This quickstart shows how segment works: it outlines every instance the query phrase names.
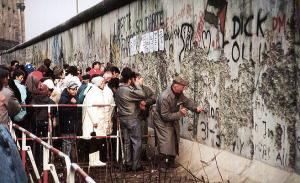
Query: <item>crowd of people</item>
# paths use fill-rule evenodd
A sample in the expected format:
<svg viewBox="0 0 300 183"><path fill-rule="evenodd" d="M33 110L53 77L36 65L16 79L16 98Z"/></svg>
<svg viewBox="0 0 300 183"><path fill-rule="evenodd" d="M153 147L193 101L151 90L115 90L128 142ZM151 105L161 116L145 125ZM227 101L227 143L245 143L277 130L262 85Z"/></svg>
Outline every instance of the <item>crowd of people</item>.
<svg viewBox="0 0 300 183"><path fill-rule="evenodd" d="M51 59L44 59L41 65L36 69L33 64L20 65L19 61L13 60L10 66L0 65L0 81L3 86L0 92L0 123L6 127L11 120L40 137L47 137L49 118L53 126L53 136L66 137L58 147L73 160L76 161L78 150L77 143L69 137L81 136L85 139L90 140L92 136L104 136L116 134L117 126L119 120L123 143L124 159L126 171L136 171L143 170L141 163L142 143L148 143L142 137L147 134L148 129L147 120L150 115L154 125L156 145L161 158L163 171L176 165L175 157L178 153L179 131L179 119L189 114L187 109L198 113L204 110L192 101L184 96L183 92L188 85L188 81L182 74L174 77L172 84L158 96L149 87L144 84L144 79L141 74L128 67L123 68L121 73L119 68L110 64L105 64L98 62L94 62L91 68L86 68L84 74L81 68L65 64L62 68L58 66L51 67ZM100 160L103 153L101 149L101 140L96 143L89 143L88 152L89 166L106 166L105 162ZM26 107L22 104L83 104L83 107L52 107L48 117L48 107ZM32 144L37 161L42 161L42 149L38 145Z"/></svg>

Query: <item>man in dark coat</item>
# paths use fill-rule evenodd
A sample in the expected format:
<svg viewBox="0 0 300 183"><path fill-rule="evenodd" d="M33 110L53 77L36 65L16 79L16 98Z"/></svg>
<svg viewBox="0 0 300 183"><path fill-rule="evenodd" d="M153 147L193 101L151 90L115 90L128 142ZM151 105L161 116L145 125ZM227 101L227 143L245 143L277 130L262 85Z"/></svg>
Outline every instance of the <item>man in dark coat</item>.
<svg viewBox="0 0 300 183"><path fill-rule="evenodd" d="M124 137L124 143L125 161L126 169L129 170L138 171L143 169L140 163L141 153L141 124L140 120L138 116L140 112L139 105L141 101L145 99L145 95L139 84L136 80L136 74L129 69L123 76L123 80L124 84L119 87L115 95L115 100L117 105L119 120L120 118L120 124L122 132L122 136Z"/></svg>
<svg viewBox="0 0 300 183"><path fill-rule="evenodd" d="M156 104L156 108L153 108L153 119L156 136L157 143L159 152L161 156L161 170L164 171L175 163L175 156L178 155L180 134L180 129L179 120L188 114L187 108L188 109L194 112L200 112L204 110L200 107L197 107L195 103L190 99L187 98L183 93L184 90L189 83L183 76L176 76L173 81L172 85L162 92L158 98ZM169 162L166 164L163 162Z"/></svg>
<svg viewBox="0 0 300 183"><path fill-rule="evenodd" d="M142 74L137 73L137 77L136 80L138 80L142 89L145 94L145 100L141 101L139 107L140 107L140 111L139 118L141 122L142 138L142 158L146 160L147 160L147 154L148 140L147 135L148 137L148 118L150 110L150 109L156 102L156 96L150 87L144 85L144 78L140 75Z"/></svg>

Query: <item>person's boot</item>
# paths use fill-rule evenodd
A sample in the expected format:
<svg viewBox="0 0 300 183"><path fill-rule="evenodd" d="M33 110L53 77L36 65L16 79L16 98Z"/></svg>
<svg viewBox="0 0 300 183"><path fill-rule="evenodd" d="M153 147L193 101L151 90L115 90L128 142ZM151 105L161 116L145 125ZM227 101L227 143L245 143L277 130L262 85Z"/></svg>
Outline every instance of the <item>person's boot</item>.
<svg viewBox="0 0 300 183"><path fill-rule="evenodd" d="M104 166L107 164L101 161L100 160L100 156L99 151L95 151L97 152L91 153L89 155L89 166L93 167Z"/></svg>
<svg viewBox="0 0 300 183"><path fill-rule="evenodd" d="M175 157L176 156L168 156L169 162L169 166L167 167L172 168L178 168L180 166L177 162L176 164Z"/></svg>

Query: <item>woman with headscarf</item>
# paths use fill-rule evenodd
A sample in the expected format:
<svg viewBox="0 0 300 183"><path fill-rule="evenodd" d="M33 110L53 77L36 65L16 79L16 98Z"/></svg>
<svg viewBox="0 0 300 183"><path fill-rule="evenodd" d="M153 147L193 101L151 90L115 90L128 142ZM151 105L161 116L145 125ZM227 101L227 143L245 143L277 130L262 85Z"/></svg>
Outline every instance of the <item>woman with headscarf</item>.
<svg viewBox="0 0 300 183"><path fill-rule="evenodd" d="M28 90L29 94L29 96L27 102L29 104L52 104L54 103L50 98L49 92L52 90L48 88L46 83L42 83L41 80L44 74L39 71L33 71L28 77L26 81L26 86ZM46 107L36 107L32 108L27 108L27 112L31 119L29 119L31 128L31 132L38 136L39 137L47 137L48 135L48 123L49 125L48 118L48 108ZM37 159L38 165L42 165L42 149L39 145L35 144L33 147L33 152L35 152L35 155ZM51 115L52 121L54 117L55 119L55 110L53 107L51 110Z"/></svg>
<svg viewBox="0 0 300 183"><path fill-rule="evenodd" d="M113 110L114 102L113 96L111 91L104 90L106 84L104 78L97 76L92 79L92 82L94 85L87 93L83 103L85 105L103 105L107 104L111 106L101 107L83 107L82 120L83 120L82 129L83 136L90 138L92 132L97 136L105 136L111 133L112 129L111 120L111 115ZM89 154L89 166L104 166L107 165L100 160L99 147L96 152Z"/></svg>

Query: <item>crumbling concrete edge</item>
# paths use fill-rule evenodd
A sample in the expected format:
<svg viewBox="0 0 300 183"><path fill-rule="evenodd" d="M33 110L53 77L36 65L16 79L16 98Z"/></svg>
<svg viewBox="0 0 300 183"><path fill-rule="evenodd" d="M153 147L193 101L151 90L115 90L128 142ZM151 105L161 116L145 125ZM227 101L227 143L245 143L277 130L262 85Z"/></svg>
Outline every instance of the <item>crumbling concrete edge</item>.
<svg viewBox="0 0 300 183"><path fill-rule="evenodd" d="M180 154L177 160L181 164L199 178L203 177L210 182L217 182L221 181L226 182L229 180L231 182L281 182L279 183L286 182L300 182L300 176L294 172L286 171L269 165L256 160L253 160L242 157L227 151L213 148L199 143L184 139L181 139L180 148Z"/></svg>
<svg viewBox="0 0 300 183"><path fill-rule="evenodd" d="M176 159L178 163L188 170L193 174L200 179L210 182L253 182L292 183L296 183L300 182L300 175L292 171L288 171L277 168L256 160L251 160L224 150L213 148L209 146L204 145L196 141L188 140L181 138L180 145L180 151L179 155ZM153 146L154 144L154 137L148 142ZM152 129L149 128L150 134L154 134Z"/></svg>

